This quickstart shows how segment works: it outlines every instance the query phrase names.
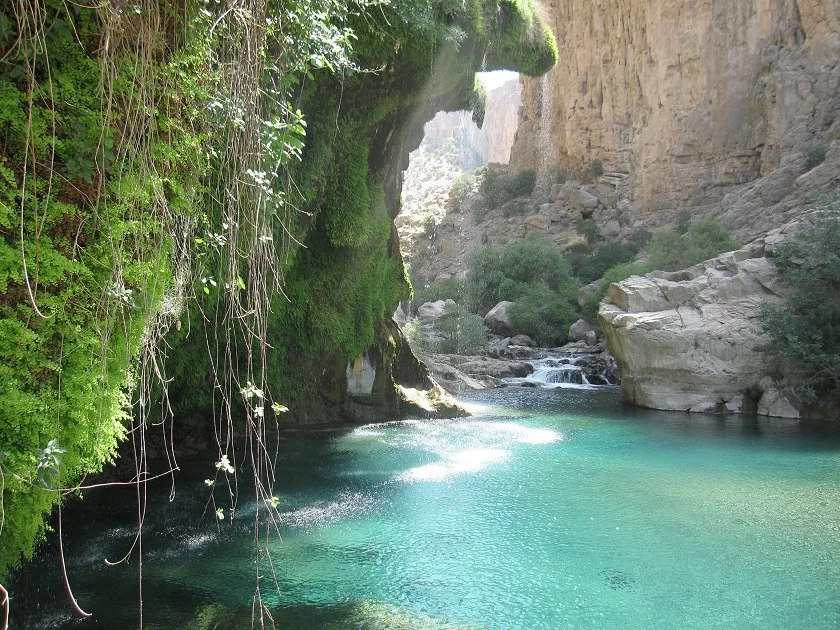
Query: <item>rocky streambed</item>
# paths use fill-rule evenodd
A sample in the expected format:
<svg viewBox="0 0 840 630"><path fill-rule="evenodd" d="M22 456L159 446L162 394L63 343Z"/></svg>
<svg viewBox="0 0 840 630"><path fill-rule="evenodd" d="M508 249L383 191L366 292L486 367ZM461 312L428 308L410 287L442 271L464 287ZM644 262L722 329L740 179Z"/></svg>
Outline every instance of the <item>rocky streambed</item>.
<svg viewBox="0 0 840 630"><path fill-rule="evenodd" d="M493 340L482 355L433 354L420 356L429 368L433 378L447 391L455 395L462 394L468 391L518 385L524 386L593 385L607 385L620 383L617 365L602 342L590 346L584 341L573 342L557 348L542 348L512 344L509 338L499 338Z"/></svg>

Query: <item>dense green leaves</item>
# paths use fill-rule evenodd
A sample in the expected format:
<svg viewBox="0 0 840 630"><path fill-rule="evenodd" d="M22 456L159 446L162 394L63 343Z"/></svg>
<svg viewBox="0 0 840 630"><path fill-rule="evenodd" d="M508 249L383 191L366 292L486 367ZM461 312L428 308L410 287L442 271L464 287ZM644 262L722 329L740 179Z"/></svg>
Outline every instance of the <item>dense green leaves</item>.
<svg viewBox="0 0 840 630"><path fill-rule="evenodd" d="M485 248L477 251L471 260L468 277L468 289L473 309L485 313L497 303L504 300L516 302L512 315L519 328L540 343L551 345L564 340L569 327L575 320L577 284L572 275L571 267L553 243L532 233L526 240L500 249Z"/></svg>
<svg viewBox="0 0 840 630"><path fill-rule="evenodd" d="M835 199L827 209L805 220L794 235L774 250L773 257L784 277L795 289L788 309L769 304L762 309L761 317L764 329L772 339L772 347L781 357L795 361L805 373L807 380L806 393L811 401L819 400L827 406L837 406L840 402L840 204Z"/></svg>
<svg viewBox="0 0 840 630"><path fill-rule="evenodd" d="M650 255L649 259L651 268L664 271L674 271L686 268L714 257L724 252L738 249L741 245L730 236L726 229L718 222L712 219L692 221L684 235L672 230L661 231L654 235L649 247Z"/></svg>

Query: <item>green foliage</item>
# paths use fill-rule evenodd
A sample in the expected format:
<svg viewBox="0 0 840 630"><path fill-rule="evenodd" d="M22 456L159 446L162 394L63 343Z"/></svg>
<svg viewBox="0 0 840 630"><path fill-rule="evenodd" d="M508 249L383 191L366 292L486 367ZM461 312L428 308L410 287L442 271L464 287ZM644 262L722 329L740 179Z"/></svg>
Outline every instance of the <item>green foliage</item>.
<svg viewBox="0 0 840 630"><path fill-rule="evenodd" d="M718 222L712 219L693 221L686 233L681 235L677 232L672 230L661 231L654 235L649 248L650 255L649 260L653 269L665 271L674 271L686 268L714 257L724 252L731 251L739 248L740 244L730 236L726 229Z"/></svg>
<svg viewBox="0 0 840 630"><path fill-rule="evenodd" d="M600 177L604 174L604 170L602 162L599 160L595 160L590 162L584 170L584 178L589 181L594 181Z"/></svg>
<svg viewBox="0 0 840 630"><path fill-rule="evenodd" d="M483 318L471 313L465 308L457 304L448 304L445 313L435 324L434 329L436 336L430 336L424 333L418 318L405 324L404 331L412 348L423 354L457 354L466 355L475 354L487 345L487 337L484 327Z"/></svg>
<svg viewBox="0 0 840 630"><path fill-rule="evenodd" d="M578 222L576 226L576 233L584 237L589 244L593 244L598 238L598 230L597 225L594 219L588 218L590 219L584 219Z"/></svg>
<svg viewBox="0 0 840 630"><path fill-rule="evenodd" d="M498 12L492 26L492 32L486 54L487 68L515 70L528 76L538 76L543 74L556 64L558 55L556 41L549 27L542 21L533 0L503 0L498 4Z"/></svg>
<svg viewBox="0 0 840 630"><path fill-rule="evenodd" d="M691 212L684 210L678 214L677 220L677 224L676 229L677 233L681 235L687 233L691 225Z"/></svg>
<svg viewBox="0 0 840 630"><path fill-rule="evenodd" d="M795 290L787 309L768 303L761 310L761 321L765 332L769 335L773 349L783 359L792 360L803 370L807 378L806 399L836 409L840 402L840 203L835 199L826 210L805 221L793 236L775 249L773 257L783 276Z"/></svg>
<svg viewBox="0 0 840 630"><path fill-rule="evenodd" d="M451 279L441 281L422 287L418 287L414 284L414 292L413 303L420 304L442 300L446 300L450 299L458 303L462 302L467 294L466 281L456 278L449 278Z"/></svg>
<svg viewBox="0 0 840 630"><path fill-rule="evenodd" d="M82 475L95 472L113 458L125 428L139 351L181 263L195 253L193 273L205 279L190 309L195 328L171 333L168 368L179 407L200 415L213 404L213 357L227 356L234 381L253 367L252 342L270 346L263 375L278 393L306 391L320 375L306 373L307 361L330 353L350 359L374 344L377 320L388 317L410 290L394 242L385 197L393 194L385 145L408 143L411 123L422 108L460 109L468 105L485 49L487 68L504 67L533 74L547 70L557 57L554 40L527 0L510 3L394 1L366 14L363 6L331 0L302 0L268 7L284 17L254 26L268 42L254 57L266 60L264 75L255 75L262 102L242 104L216 92L219 66L243 46L234 31L252 16L225 8L224 3L164 5L167 22L151 37L153 50L135 51L135 23L104 46L100 11L116 13L110 4L77 4L48 0L41 4L44 42L17 41L10 19L0 24L4 61L0 75L0 291L0 438L4 484L0 576L32 552L46 515L60 495L44 486L70 486ZM255 256L271 243L283 243L282 256L270 261L283 280L286 296L255 289L270 307L266 330L224 330L229 340L199 334L203 326L228 317L217 295L224 290L236 306L262 278ZM227 214L233 199L256 202L237 236L226 241ZM193 224L205 227L192 253L176 242ZM105 103L98 89L104 74L114 79ZM28 82L25 59L36 59L34 82ZM249 144L241 140L255 128L259 141ZM231 184L209 191L208 180ZM24 215L24 237L19 237L20 208ZM238 173L235 160L252 165ZM340 79L329 72L342 67Z"/></svg>
<svg viewBox="0 0 840 630"><path fill-rule="evenodd" d="M336 247L351 246L359 246L366 243L370 234L370 218L371 197L368 188L368 146L356 140L351 125L343 128L333 144L329 178L326 185L331 194L325 198L322 210L325 220L326 232L331 244Z"/></svg>
<svg viewBox="0 0 840 630"><path fill-rule="evenodd" d="M577 286L571 272L571 267L549 239L531 233L525 240L499 250L488 248L478 249L471 259L467 283L472 308L479 313L487 311L502 300L514 301L517 306L512 312L512 316L522 329L539 342L552 344L565 339L568 328L574 320Z"/></svg>
<svg viewBox="0 0 840 630"><path fill-rule="evenodd" d="M630 237L630 244L636 252L643 250L651 240L653 236L651 232L643 227L641 227L634 230Z"/></svg>
<svg viewBox="0 0 840 630"><path fill-rule="evenodd" d="M806 169L810 170L821 164L825 160L827 153L826 148L821 146L810 148L807 153L805 165Z"/></svg>
<svg viewBox="0 0 840 630"><path fill-rule="evenodd" d="M541 346L551 347L561 345L567 341L569 328L578 319L577 310L570 299L571 291L554 291L548 290L543 286L529 286L511 306L511 317L517 330L529 336Z"/></svg>
<svg viewBox="0 0 840 630"><path fill-rule="evenodd" d="M607 270L601 279L597 291L587 295L582 308L583 314L592 321L597 321L597 315L600 303L607 295L610 284L619 282L633 276L642 276L652 271L650 264L630 262L617 265Z"/></svg>
<svg viewBox="0 0 840 630"><path fill-rule="evenodd" d="M447 207L450 212L459 213L465 208L468 201L475 191L476 181L475 176L468 174L461 174L453 183L447 198Z"/></svg>
<svg viewBox="0 0 840 630"><path fill-rule="evenodd" d="M630 262L635 258L635 252L634 248L628 245L613 243L608 243L598 248L595 253L588 257L580 267L576 275L582 284L587 284L602 277L607 270L617 265Z"/></svg>
<svg viewBox="0 0 840 630"><path fill-rule="evenodd" d="M574 276L577 277L581 268L586 262L590 255L591 251L590 246L586 243L577 242L563 251L564 257L570 265Z"/></svg>
<svg viewBox="0 0 840 630"><path fill-rule="evenodd" d="M534 189L536 181L536 172L532 169L527 169L512 175L486 167L479 188L488 209L494 209L518 197L530 195Z"/></svg>

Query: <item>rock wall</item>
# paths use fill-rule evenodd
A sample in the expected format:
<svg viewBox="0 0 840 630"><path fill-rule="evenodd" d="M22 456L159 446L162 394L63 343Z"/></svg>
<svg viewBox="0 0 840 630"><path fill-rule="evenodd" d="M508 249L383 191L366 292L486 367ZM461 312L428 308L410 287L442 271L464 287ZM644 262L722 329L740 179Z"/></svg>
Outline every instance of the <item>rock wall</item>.
<svg viewBox="0 0 840 630"><path fill-rule="evenodd" d="M517 127L521 100L522 87L518 80L511 80L494 89L488 91L484 121L480 129L472 119L472 113L467 111L447 112L440 112L424 126L424 142L432 151L438 148L446 142L454 139L463 150L475 158L476 162L459 165L464 170L470 170L491 162L504 163L509 161Z"/></svg>
<svg viewBox="0 0 840 630"><path fill-rule="evenodd" d="M761 305L766 302L784 304L788 291L771 259L763 257L763 244L728 253L686 270L672 273L654 272L644 277L633 277L610 286L608 299L601 304L598 318L609 348L620 368L622 395L625 400L647 408L701 412L728 411L757 411L764 416L799 417L799 412L791 403L797 376L766 351L768 340L761 332L757 319Z"/></svg>
<svg viewBox="0 0 840 630"><path fill-rule="evenodd" d="M774 173L781 165L793 163L801 176L805 153L815 146L827 146L840 137L840 63L840 0L543 0L543 9L558 39L559 63L544 78L524 79L523 108L511 159L512 168L535 168L541 173L578 170L597 159L603 163L607 176L630 201L633 214L655 225L669 222L681 209L707 216L720 216L739 200L724 197ZM734 225L743 240L757 236L759 229ZM759 228L765 231L786 222L770 216Z"/></svg>

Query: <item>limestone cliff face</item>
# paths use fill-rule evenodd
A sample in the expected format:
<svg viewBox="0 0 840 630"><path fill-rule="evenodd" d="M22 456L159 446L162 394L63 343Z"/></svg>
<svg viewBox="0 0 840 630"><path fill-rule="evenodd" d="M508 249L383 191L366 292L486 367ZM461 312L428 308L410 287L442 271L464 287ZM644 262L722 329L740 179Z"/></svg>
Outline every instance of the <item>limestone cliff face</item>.
<svg viewBox="0 0 840 630"><path fill-rule="evenodd" d="M516 131L521 99L522 86L517 80L511 80L488 92L483 125L480 129L472 119L472 113L467 111L447 112L439 112L424 128L424 142L429 150L436 150L447 142L456 142L461 151L466 153L464 163L459 165L462 170L470 170L491 162L500 163L508 163Z"/></svg>
<svg viewBox="0 0 840 630"><path fill-rule="evenodd" d="M727 253L686 270L672 273L654 272L644 277L633 277L610 286L608 299L601 303L599 320L610 350L621 369L622 398L643 407L701 412L718 411L757 411L764 416L799 417L799 413L789 400L792 396L790 386L796 383L796 375L769 353L757 317L762 303L784 304L789 290L782 281L772 260L763 256L763 246L757 244L738 251Z"/></svg>
<svg viewBox="0 0 840 630"><path fill-rule="evenodd" d="M805 172L803 154L816 145L828 146L840 137L840 63L840 0L543 0L543 8L558 40L559 62L551 72L539 79L524 79L523 109L511 159L512 168L536 168L541 174L561 169L574 171L600 159L611 181L616 182L636 216L651 220L651 225L666 223L681 209L716 217L728 209L723 198L798 158L798 176ZM760 227L765 230L785 223L782 219ZM745 226L741 238L757 236Z"/></svg>

